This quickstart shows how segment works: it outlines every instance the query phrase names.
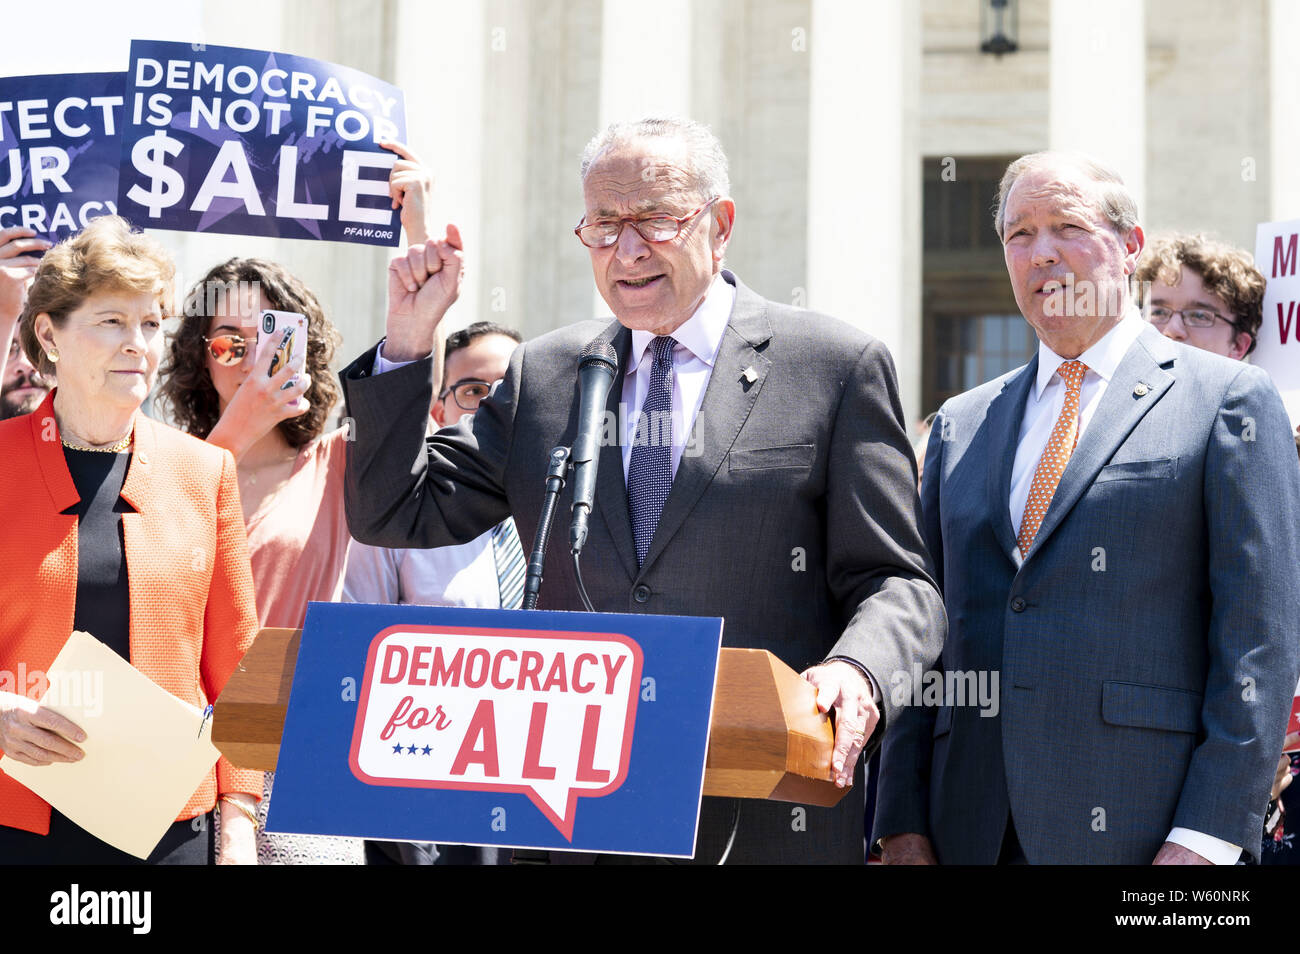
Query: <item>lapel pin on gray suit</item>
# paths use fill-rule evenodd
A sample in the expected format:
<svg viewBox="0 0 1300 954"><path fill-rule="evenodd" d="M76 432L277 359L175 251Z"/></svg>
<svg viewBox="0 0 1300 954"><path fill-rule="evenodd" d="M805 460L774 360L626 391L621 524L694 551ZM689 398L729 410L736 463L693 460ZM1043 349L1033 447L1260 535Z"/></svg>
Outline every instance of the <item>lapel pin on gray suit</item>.
<svg viewBox="0 0 1300 954"><path fill-rule="evenodd" d="M1258 856L1263 815L1300 665L1300 472L1283 403L1265 372L1168 340L1142 319L1128 287L1145 241L1134 200L1117 174L1084 157L1042 152L1013 161L1002 180L995 221L1017 303L1040 340L1031 363L948 401L939 412L928 445L922 488L923 525L951 621L939 671L927 674L951 688L972 676L997 678L993 702L949 691L936 705L908 704L885 742L876 823L886 862L999 863L1235 863L1243 847Z"/></svg>
<svg viewBox="0 0 1300 954"><path fill-rule="evenodd" d="M386 546L442 546L473 537L512 513L522 539L534 539L550 449L574 441L574 383L581 349L599 334L608 334L622 372L609 393L607 410L620 432L600 449L595 498L583 554L583 581L597 611L724 617L724 644L771 650L816 687L818 706L838 714L832 773L844 787L863 780L860 754L872 752L899 710L880 690L896 671L936 658L946 623L918 523L915 475L891 359L882 343L843 323L761 298L721 266L736 220L724 152L708 128L684 119L615 123L591 140L580 166L583 214L575 231L591 263L594 282L617 321L570 324L518 347L503 381L468 420L429 439L407 418L428 401L432 331L455 296L455 283L437 275L459 267L459 244L433 243L394 261L386 340L342 373L357 440L349 445L347 516L356 539ZM864 862L863 801L849 795L833 808L806 807L806 824L792 826L789 804L704 799L695 858L701 862ZM548 560L540 607L574 611L582 606L575 569L561 557Z"/></svg>

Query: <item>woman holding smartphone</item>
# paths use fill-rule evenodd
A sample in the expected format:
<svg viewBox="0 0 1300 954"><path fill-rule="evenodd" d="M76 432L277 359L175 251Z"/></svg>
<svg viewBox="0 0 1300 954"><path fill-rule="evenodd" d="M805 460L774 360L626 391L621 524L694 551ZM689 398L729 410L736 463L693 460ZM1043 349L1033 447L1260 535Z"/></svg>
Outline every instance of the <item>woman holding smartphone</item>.
<svg viewBox="0 0 1300 954"><path fill-rule="evenodd" d="M178 427L234 454L261 627L300 628L308 601L335 601L340 598L350 538L343 509L346 428L324 432L340 393L330 365L340 338L314 294L282 265L260 259L234 258L213 268L188 294L180 329L170 341L160 396ZM258 851L260 863L362 863L361 842L341 839L271 836L259 831ZM266 311L302 314L306 320L306 354L284 360L291 344L281 324L258 348L258 331ZM264 823L271 782L269 775L259 820Z"/></svg>
<svg viewBox="0 0 1300 954"><path fill-rule="evenodd" d="M212 269L187 295L181 331L171 341L160 395L179 427L231 451L236 461L261 626L301 628L308 601L337 601L341 596L350 539L342 504L347 428L323 432L341 392L329 367L340 338L312 291L280 265L260 259L234 258ZM270 773L259 813L258 855L261 863L364 863L361 840L266 835L263 830L273 777ZM389 176L390 197L412 245L427 239L426 200L432 189L431 177L415 155L400 143L384 144L398 156ZM274 334L264 351L256 346L261 317L269 310L302 314L308 323L305 361L275 362L286 342Z"/></svg>
<svg viewBox="0 0 1300 954"><path fill-rule="evenodd" d="M236 458L241 501L246 522L261 626L300 628L309 600L332 601L339 595L349 538L341 507L346 430L324 431L340 395L330 365L340 337L311 291L279 264L259 259L235 258L213 268L188 294L180 330L171 341L160 395L182 429L230 451ZM263 314L271 310L301 314L306 318L306 355L283 361L283 331L276 331L258 348L258 332Z"/></svg>

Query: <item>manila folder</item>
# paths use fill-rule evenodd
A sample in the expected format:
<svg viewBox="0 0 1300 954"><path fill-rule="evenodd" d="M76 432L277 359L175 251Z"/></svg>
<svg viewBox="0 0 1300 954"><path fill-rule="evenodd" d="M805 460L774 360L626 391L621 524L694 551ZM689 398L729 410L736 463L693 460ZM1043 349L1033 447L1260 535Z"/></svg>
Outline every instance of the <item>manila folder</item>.
<svg viewBox="0 0 1300 954"><path fill-rule="evenodd" d="M74 631L47 673L49 687L41 703L76 723L86 733L81 760L33 767L4 755L0 768L90 833L122 851L146 859L211 770L220 754L210 741L211 723L201 711L170 694L93 636Z"/></svg>

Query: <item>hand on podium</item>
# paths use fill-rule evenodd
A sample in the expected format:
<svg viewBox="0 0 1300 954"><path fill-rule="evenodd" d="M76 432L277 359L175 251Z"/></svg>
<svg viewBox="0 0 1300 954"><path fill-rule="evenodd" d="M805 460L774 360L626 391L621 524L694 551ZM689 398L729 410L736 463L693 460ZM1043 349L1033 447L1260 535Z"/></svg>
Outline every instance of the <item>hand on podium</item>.
<svg viewBox="0 0 1300 954"><path fill-rule="evenodd" d="M835 660L810 668L802 673L802 677L817 689L817 706L820 713L835 709L835 731L832 761L836 785L842 788L851 784L855 766L866 740L871 735L879 721L880 716L869 681L860 670L846 662Z"/></svg>

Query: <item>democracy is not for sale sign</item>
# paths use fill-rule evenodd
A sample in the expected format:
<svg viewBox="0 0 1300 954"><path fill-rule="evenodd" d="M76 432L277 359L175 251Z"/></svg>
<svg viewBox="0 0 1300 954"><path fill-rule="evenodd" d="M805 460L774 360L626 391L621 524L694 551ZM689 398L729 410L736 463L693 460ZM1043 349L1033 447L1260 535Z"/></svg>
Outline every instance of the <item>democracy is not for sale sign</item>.
<svg viewBox="0 0 1300 954"><path fill-rule="evenodd" d="M388 197L387 175L397 157L379 143L406 138L403 94L398 88L357 70L305 57L239 48L140 40L132 41L120 149L121 172L116 201L123 215L138 226L200 232L218 232L397 246L401 225Z"/></svg>

